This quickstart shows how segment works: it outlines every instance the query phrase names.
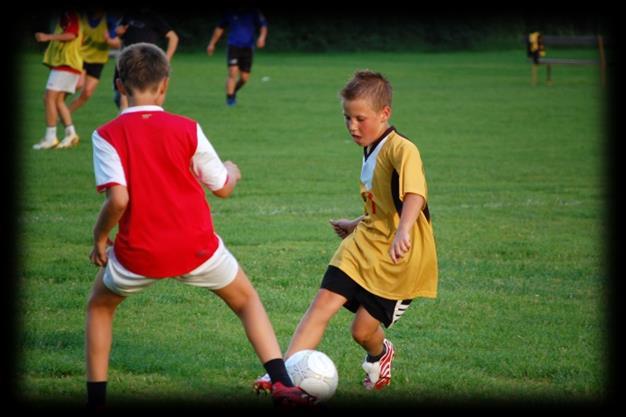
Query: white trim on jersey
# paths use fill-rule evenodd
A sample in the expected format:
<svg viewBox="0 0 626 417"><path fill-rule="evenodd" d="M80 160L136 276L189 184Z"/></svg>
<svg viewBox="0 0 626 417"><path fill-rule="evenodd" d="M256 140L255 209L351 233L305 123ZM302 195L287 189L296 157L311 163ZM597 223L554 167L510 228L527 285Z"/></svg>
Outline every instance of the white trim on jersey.
<svg viewBox="0 0 626 417"><path fill-rule="evenodd" d="M164 110L161 106L155 105L139 105L141 106L136 106L128 107L121 112L120 115L126 114L129 113L138 112L145 111L143 112L152 111L164 111Z"/></svg>
<svg viewBox="0 0 626 417"><path fill-rule="evenodd" d="M207 186L211 191L216 191L224 187L228 176L228 172L208 139L204 134L199 124L197 124L197 148L195 153L192 158L191 167L192 171L198 180Z"/></svg>
<svg viewBox="0 0 626 417"><path fill-rule="evenodd" d="M126 186L127 184L123 167L118 154L114 147L107 141L99 135L97 131L94 131L92 136L93 150L93 158L96 186L99 187L107 184L114 183Z"/></svg>
<svg viewBox="0 0 626 417"><path fill-rule="evenodd" d="M367 158L363 157L363 163L360 178L360 180L365 187L367 191L371 190L372 186L372 181L374 174L378 154L382 148L389 136L388 134L376 147L373 151Z"/></svg>

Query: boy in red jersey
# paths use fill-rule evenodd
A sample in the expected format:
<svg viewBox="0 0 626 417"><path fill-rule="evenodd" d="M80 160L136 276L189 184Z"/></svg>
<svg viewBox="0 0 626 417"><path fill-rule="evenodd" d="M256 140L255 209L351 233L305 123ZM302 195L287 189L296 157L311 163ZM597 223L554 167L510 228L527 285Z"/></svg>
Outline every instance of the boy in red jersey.
<svg viewBox="0 0 626 417"><path fill-rule="evenodd" d="M119 57L117 86L129 99L130 106L115 119L97 129L93 134L94 164L97 189L107 194L94 228L94 246L89 259L100 268L87 305L86 336L87 392L89 406L103 407L105 402L113 317L117 306L129 295L136 293L163 278L172 277L184 283L209 289L222 298L241 320L249 340L274 383L273 398L278 405L303 405L315 400L293 384L287 373L274 331L258 294L237 262L214 231L210 210L201 184L205 185L219 198L229 197L241 176L238 167L230 161L222 162L196 121L166 112L162 108L168 86L169 68L167 57L159 47L147 43L137 43L126 48ZM110 248L109 234L115 225L120 225L114 243Z"/></svg>

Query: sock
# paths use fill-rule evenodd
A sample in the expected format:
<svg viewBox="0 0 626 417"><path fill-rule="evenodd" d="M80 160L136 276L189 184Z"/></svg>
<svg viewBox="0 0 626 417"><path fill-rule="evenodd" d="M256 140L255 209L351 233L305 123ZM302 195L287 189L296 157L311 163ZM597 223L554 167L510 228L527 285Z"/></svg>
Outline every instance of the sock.
<svg viewBox="0 0 626 417"><path fill-rule="evenodd" d="M373 363L378 361L383 357L387 350L386 346L383 343L383 350L379 355L373 356L372 356L368 353L366 360L368 362Z"/></svg>
<svg viewBox="0 0 626 417"><path fill-rule="evenodd" d="M227 99L233 99L237 96L235 94L227 94Z"/></svg>
<svg viewBox="0 0 626 417"><path fill-rule="evenodd" d="M240 80L238 80L235 87L235 93L247 82Z"/></svg>
<svg viewBox="0 0 626 417"><path fill-rule="evenodd" d="M65 136L75 135L76 133L75 129L73 125L73 124L65 127Z"/></svg>
<svg viewBox="0 0 626 417"><path fill-rule="evenodd" d="M272 383L279 382L286 386L290 387L294 386L294 385L286 370L284 361L281 357L276 359L273 359L263 364L263 365L270 377Z"/></svg>
<svg viewBox="0 0 626 417"><path fill-rule="evenodd" d="M106 397L106 393L107 381L92 382L87 381L87 406L90 408L100 408L105 405Z"/></svg>
<svg viewBox="0 0 626 417"><path fill-rule="evenodd" d="M48 127L46 128L45 139L47 140L51 140L55 138L56 136L56 126L52 127Z"/></svg>

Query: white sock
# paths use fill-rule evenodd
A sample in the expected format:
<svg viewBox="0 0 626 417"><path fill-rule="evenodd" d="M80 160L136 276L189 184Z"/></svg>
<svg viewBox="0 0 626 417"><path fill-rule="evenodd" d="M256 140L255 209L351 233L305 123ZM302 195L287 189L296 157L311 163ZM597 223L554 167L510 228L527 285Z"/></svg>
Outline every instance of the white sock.
<svg viewBox="0 0 626 417"><path fill-rule="evenodd" d="M76 133L73 125L69 125L65 127L65 136L75 135Z"/></svg>
<svg viewBox="0 0 626 417"><path fill-rule="evenodd" d="M45 136L45 140L51 140L55 138L56 136L56 126L52 127L47 127L46 130Z"/></svg>

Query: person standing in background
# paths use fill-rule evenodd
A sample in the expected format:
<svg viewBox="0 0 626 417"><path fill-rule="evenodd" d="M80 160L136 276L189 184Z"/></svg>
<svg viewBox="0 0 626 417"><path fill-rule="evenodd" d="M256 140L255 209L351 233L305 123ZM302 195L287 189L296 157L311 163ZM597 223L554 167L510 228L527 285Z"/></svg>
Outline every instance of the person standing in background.
<svg viewBox="0 0 626 417"><path fill-rule="evenodd" d="M122 42L122 49L133 44L144 42L154 44L158 46L165 40L167 44L165 51L168 61L171 62L177 48L179 41L179 37L166 20L152 12L144 9L136 13L131 13L124 15L117 26L116 31ZM114 100L119 109L122 111L128 107L128 102L126 97L118 91L116 84L116 79L120 76L116 66L113 83L115 93Z"/></svg>
<svg viewBox="0 0 626 417"><path fill-rule="evenodd" d="M77 87L82 92L69 105L70 112L73 112L84 105L93 95L99 83L102 71L109 58L109 48L120 48L122 42L117 36L115 29L117 25L117 18L108 14L101 10L89 11L81 15L81 26L83 30L83 42L81 46L81 54L83 58L83 71Z"/></svg>
<svg viewBox="0 0 626 417"><path fill-rule="evenodd" d="M213 55L217 43L227 28L228 30L228 46L227 57L228 75L226 83L226 104L233 107L236 103L236 94L249 80L253 61L254 47L264 48L268 31L268 22L258 9L250 8L240 8L226 12L218 24L207 47L207 52L209 56ZM258 30L259 36L255 37Z"/></svg>

